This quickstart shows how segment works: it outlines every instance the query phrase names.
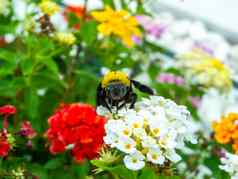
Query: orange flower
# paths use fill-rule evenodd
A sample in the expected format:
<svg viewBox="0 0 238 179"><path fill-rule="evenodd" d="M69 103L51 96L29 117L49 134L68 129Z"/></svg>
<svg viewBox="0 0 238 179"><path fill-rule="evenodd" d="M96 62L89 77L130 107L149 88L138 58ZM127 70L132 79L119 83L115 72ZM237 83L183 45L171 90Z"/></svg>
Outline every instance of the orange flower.
<svg viewBox="0 0 238 179"><path fill-rule="evenodd" d="M229 132L225 131L221 132L220 132L216 134L215 133L215 138L217 141L218 142L224 144L226 144L230 142L231 138L231 134Z"/></svg>
<svg viewBox="0 0 238 179"><path fill-rule="evenodd" d="M237 154L238 152L238 114L234 113L230 113L226 116L222 116L222 117L219 122L214 122L212 123L212 127L215 133L215 138L218 143L224 144L228 144L228 143L232 144L233 149Z"/></svg>
<svg viewBox="0 0 238 179"><path fill-rule="evenodd" d="M238 154L238 140L236 140L236 141L232 146L232 147L236 154Z"/></svg>

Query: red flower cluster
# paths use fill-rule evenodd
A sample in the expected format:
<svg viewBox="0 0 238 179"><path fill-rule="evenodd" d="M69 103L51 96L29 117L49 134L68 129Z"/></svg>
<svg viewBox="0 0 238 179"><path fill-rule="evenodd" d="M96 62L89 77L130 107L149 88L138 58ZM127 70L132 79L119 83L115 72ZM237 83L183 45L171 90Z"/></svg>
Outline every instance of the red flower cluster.
<svg viewBox="0 0 238 179"><path fill-rule="evenodd" d="M7 156L10 149L10 145L8 141L7 140L7 132L5 131L1 131L0 134L0 157L4 157Z"/></svg>
<svg viewBox="0 0 238 179"><path fill-rule="evenodd" d="M4 115L7 116L12 115L16 113L16 108L14 106L10 105L5 105L1 107L0 108L0 115Z"/></svg>
<svg viewBox="0 0 238 179"><path fill-rule="evenodd" d="M67 149L72 149L71 153L77 161L82 161L85 159L92 159L97 157L99 151L103 143L103 137L105 133L104 129L105 119L104 117L97 115L95 108L89 105L85 104L76 103L74 104L65 105L58 109L55 114L48 119L48 122L50 126L46 133L46 135L50 143L50 152L54 154L61 152L63 152Z"/></svg>

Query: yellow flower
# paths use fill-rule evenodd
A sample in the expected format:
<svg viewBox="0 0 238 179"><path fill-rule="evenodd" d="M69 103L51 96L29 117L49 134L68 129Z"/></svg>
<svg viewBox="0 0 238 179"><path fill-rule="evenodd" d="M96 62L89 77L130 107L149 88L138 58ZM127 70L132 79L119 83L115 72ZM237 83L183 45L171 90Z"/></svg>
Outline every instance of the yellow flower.
<svg viewBox="0 0 238 179"><path fill-rule="evenodd" d="M54 2L53 2L49 0L43 0L40 4L39 6L41 10L44 14L46 14L50 16L54 14L60 10L59 6Z"/></svg>
<svg viewBox="0 0 238 179"><path fill-rule="evenodd" d="M71 45L75 43L76 39L76 38L72 33L62 32L58 32L56 33L55 34L55 39L59 42L66 45Z"/></svg>
<svg viewBox="0 0 238 179"><path fill-rule="evenodd" d="M213 122L212 127L214 131L214 136L217 142L223 144L228 144L228 143L232 144L233 149L237 154L238 152L238 127L236 123L237 123L238 119L238 114L234 113L230 113L226 116L224 116L218 121L220 122Z"/></svg>
<svg viewBox="0 0 238 179"><path fill-rule="evenodd" d="M119 81L128 86L130 85L130 81L126 73L124 73L120 71L112 71L108 73L103 77L101 84L104 89L110 82L115 81Z"/></svg>
<svg viewBox="0 0 238 179"><path fill-rule="evenodd" d="M104 36L108 36L113 35L118 36L123 42L123 43L129 47L133 46L134 42L133 44L132 36L135 36L140 37L141 33L138 27L138 22L134 16L130 16L130 15L127 11L123 10L115 11L107 5L104 11L96 11L92 12L92 16L99 22L100 22L100 25L98 25L98 31L104 35Z"/></svg>
<svg viewBox="0 0 238 179"><path fill-rule="evenodd" d="M202 51L197 49L195 49L192 51L184 54L179 57L180 61L179 62L181 66L185 71L187 77L192 79L206 88L214 87L220 90L224 91L228 91L231 89L232 85L230 70L230 69L219 60L214 57L209 55Z"/></svg>

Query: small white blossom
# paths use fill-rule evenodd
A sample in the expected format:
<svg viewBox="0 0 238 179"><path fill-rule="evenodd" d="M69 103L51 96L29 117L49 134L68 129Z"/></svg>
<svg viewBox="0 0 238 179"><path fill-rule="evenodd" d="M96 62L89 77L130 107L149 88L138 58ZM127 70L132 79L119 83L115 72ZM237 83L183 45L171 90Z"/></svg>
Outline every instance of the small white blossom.
<svg viewBox="0 0 238 179"><path fill-rule="evenodd" d="M124 162L127 168L131 170L136 170L134 171L142 169L145 165L144 158L145 158L139 151L135 151L133 154L127 155L124 157Z"/></svg>
<svg viewBox="0 0 238 179"><path fill-rule="evenodd" d="M147 157L148 161L152 162L154 164L158 164L162 165L164 163L165 159L165 158L159 148L153 149L154 148L150 149L149 150L147 154Z"/></svg>
<svg viewBox="0 0 238 179"><path fill-rule="evenodd" d="M222 165L220 165L220 169L224 170L224 171L228 172L231 177L231 179L237 179L238 177L238 155L235 155L230 153L226 153L225 158L221 158L221 161Z"/></svg>
<svg viewBox="0 0 238 179"><path fill-rule="evenodd" d="M120 137L119 140L119 144L118 142L117 148L123 152L130 154L130 153L134 153L136 150L136 143L133 139L126 137Z"/></svg>

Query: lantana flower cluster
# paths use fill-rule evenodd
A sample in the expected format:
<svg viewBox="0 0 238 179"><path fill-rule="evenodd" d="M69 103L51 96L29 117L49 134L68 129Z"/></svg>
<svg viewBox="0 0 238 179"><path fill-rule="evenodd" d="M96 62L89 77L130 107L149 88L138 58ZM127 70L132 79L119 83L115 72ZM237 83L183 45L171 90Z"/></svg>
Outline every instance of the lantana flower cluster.
<svg viewBox="0 0 238 179"><path fill-rule="evenodd" d="M105 121L104 117L97 115L95 108L89 105L85 104L76 103L74 104L64 105L57 110L54 115L51 116L48 121L50 127L45 134L49 141L50 145L50 152L54 154L61 153L67 150L71 150L71 152L75 159L80 162L86 159L92 159L97 157L99 151L103 143L104 129L104 125Z"/></svg>
<svg viewBox="0 0 238 179"><path fill-rule="evenodd" d="M200 50L196 49L192 50L192 51L179 56L178 66L184 70L185 70L185 74L187 79L192 83L201 85L205 87L206 88L216 88L222 91L228 91L231 89L232 85L231 76L229 68L218 59Z"/></svg>
<svg viewBox="0 0 238 179"><path fill-rule="evenodd" d="M50 16L58 12L59 12L60 8L56 3L50 0L42 0L42 1L39 5L40 8L43 13L48 15Z"/></svg>
<svg viewBox="0 0 238 179"><path fill-rule="evenodd" d="M227 152L225 155L225 157L221 158L221 163L223 164L219 166L220 168L221 169L227 172L228 172L231 177L231 179L237 179L238 177L238 155L235 155Z"/></svg>
<svg viewBox="0 0 238 179"><path fill-rule="evenodd" d="M237 154L238 152L238 114L236 113L230 113L226 116L224 116L217 122L213 122L213 124L212 126L215 133L215 137L216 141L222 144L232 144L233 149Z"/></svg>
<svg viewBox="0 0 238 179"><path fill-rule="evenodd" d="M119 110L118 113L109 113L103 108L98 108L98 112L107 116L108 121L105 125L106 135L104 138L104 142L112 148L114 148L122 152L124 156L124 163L127 168L133 170L139 170L143 168L147 162L156 165L162 165L168 162L178 162L181 158L176 152L177 149L183 146L185 141L190 141L193 143L197 142L192 132L190 130L190 114L185 106L180 106L168 99L164 99L163 97L156 96L152 96L149 98L144 98L141 102L137 102L134 109L127 109Z"/></svg>
<svg viewBox="0 0 238 179"><path fill-rule="evenodd" d="M92 17L100 23L98 26L98 31L105 36L115 35L122 39L123 43L129 47L133 46L133 41L132 37L135 36L140 37L141 33L138 26L139 26L137 19L133 16L130 15L128 11L122 10L116 11L111 8L112 7L106 6L104 11L96 11L92 12Z"/></svg>

